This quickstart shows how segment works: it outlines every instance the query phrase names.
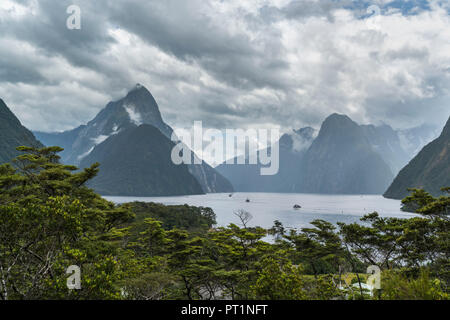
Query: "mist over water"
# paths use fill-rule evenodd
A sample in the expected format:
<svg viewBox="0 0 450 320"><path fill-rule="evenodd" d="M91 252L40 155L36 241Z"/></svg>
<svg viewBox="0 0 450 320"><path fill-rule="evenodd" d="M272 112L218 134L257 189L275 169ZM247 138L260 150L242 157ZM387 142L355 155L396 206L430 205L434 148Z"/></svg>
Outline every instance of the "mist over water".
<svg viewBox="0 0 450 320"><path fill-rule="evenodd" d="M104 198L116 203L120 203L136 201L161 203L167 205L181 205L185 204L196 206L211 207L217 215L218 226L225 226L231 223L240 224L239 219L232 213L237 210L243 209L251 213L253 217L248 226L260 226L264 228L271 228L275 220L281 221L286 228L300 228L310 226L310 222L316 219L322 219L332 223L341 222L347 223L358 222L360 218L366 214L376 211L383 217L390 217L409 218L417 215L400 211L401 202L397 200L386 199L379 195L335 195L301 194L261 193L234 193L231 198L228 193L216 193L214 194L168 197L116 197L108 196ZM292 207L297 204L303 208L297 210ZM246 202L247 198L251 202Z"/></svg>

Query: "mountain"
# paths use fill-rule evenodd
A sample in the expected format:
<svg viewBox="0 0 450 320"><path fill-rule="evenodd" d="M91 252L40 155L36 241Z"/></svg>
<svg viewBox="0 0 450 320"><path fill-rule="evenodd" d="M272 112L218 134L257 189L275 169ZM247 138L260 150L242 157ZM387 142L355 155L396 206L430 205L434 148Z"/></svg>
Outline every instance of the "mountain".
<svg viewBox="0 0 450 320"><path fill-rule="evenodd" d="M10 161L21 153L16 150L17 147L23 146L44 147L27 128L25 128L7 106L4 101L0 98L0 163L5 163Z"/></svg>
<svg viewBox="0 0 450 320"><path fill-rule="evenodd" d="M389 167L379 154L373 149L364 129L345 115L333 114L323 122L318 135L304 156L302 174L299 178L300 184L296 191L310 193L341 194L382 194L394 177Z"/></svg>
<svg viewBox="0 0 450 320"><path fill-rule="evenodd" d="M404 150L398 132L388 125L375 126L373 125L360 125L373 150L378 153L389 166L393 174L396 175L408 162L413 156L413 155Z"/></svg>
<svg viewBox="0 0 450 320"><path fill-rule="evenodd" d="M194 194L203 194L203 189L195 178L190 174L187 166L183 164L179 165L173 164L170 157L171 151L175 144L164 135L157 128L146 124L131 126L108 138L93 149L82 161L80 167L86 167L95 162L100 162L100 173L87 185L102 195L127 196L160 196Z"/></svg>
<svg viewBox="0 0 450 320"><path fill-rule="evenodd" d="M117 101L108 103L105 108L98 113L96 117L85 125L83 125L72 130L61 133L35 133L47 145L60 145L67 151L61 155L64 163L78 165L84 157L92 151L94 147L104 141L109 137L132 125L149 124L154 126L170 139L173 130L163 122L157 103L149 91L144 87L138 84L123 98Z"/></svg>
<svg viewBox="0 0 450 320"><path fill-rule="evenodd" d="M137 84L124 98L107 104L105 108L99 112L95 118L86 124L72 130L60 133L45 133L37 132L36 134L45 145L57 145L61 146L66 150L61 154L63 163L78 165L98 146L109 138L118 134L124 130L144 124L149 124L158 129L166 138L170 139L173 131L163 120L157 104L153 96L144 86ZM204 162L201 164L194 164L188 165L189 172L195 177L202 187L204 192L229 192L233 191L231 184L215 170Z"/></svg>
<svg viewBox="0 0 450 320"><path fill-rule="evenodd" d="M248 164L249 160L248 155L245 159L246 165L228 164L224 163L215 168L216 170L229 180L236 191L245 192L293 192L297 186L298 182L296 179L302 166L302 160L305 152L311 143L314 137L315 130L309 126L298 130L294 130L288 134L284 134L280 139L278 143L279 151L279 170L277 174L273 175L261 175L260 171L263 166L260 164ZM233 163L238 163L238 158L242 159L242 155L233 159ZM264 151L270 153L270 148Z"/></svg>
<svg viewBox="0 0 450 320"><path fill-rule="evenodd" d="M61 158L64 163L71 163L67 160L70 156L72 151L72 147L75 141L79 136L82 131L86 128L86 125L82 125L72 130L67 131L58 133L49 133L41 132L37 131L33 132L37 139L44 142L45 145L50 146L59 146L65 149L60 154ZM78 160L76 163L78 164Z"/></svg>
<svg viewBox="0 0 450 320"><path fill-rule="evenodd" d="M407 188L423 188L427 191L436 196L441 195L440 188L450 186L450 117L440 136L424 147L399 173L384 195L386 198L401 199L408 195Z"/></svg>
<svg viewBox="0 0 450 320"><path fill-rule="evenodd" d="M401 145L408 155L410 160L418 154L422 149L426 145L438 137L442 129L433 125L427 124L422 124L422 125L414 127L407 129L399 130L398 133L400 139Z"/></svg>
<svg viewBox="0 0 450 320"><path fill-rule="evenodd" d="M251 192L303 192L326 193L364 193L381 194L392 181L393 177L413 158L416 148L429 139L434 135L434 127L427 125L399 131L385 124L379 126L369 125L358 125L346 116L333 114L324 121L318 138L314 141L314 129L309 127L296 130L282 136L279 142L280 152L280 168L278 174L271 176L260 176L261 165L248 165L248 158L244 158L246 165L222 164L215 168L232 183L236 191ZM233 161L237 163L237 157Z"/></svg>

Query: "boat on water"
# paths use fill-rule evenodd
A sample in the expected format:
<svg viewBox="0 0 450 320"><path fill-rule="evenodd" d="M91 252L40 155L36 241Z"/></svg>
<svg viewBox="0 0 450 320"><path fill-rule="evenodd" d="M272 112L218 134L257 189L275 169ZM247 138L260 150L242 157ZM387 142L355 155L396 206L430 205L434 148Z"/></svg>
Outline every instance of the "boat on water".
<svg viewBox="0 0 450 320"><path fill-rule="evenodd" d="M300 205L296 204L292 207L295 209L299 209L302 207Z"/></svg>

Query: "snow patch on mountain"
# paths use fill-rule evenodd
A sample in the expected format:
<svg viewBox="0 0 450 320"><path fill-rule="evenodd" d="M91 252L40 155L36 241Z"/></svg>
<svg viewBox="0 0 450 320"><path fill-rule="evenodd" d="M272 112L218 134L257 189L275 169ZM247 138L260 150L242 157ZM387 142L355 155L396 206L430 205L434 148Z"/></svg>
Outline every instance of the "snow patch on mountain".
<svg viewBox="0 0 450 320"><path fill-rule="evenodd" d="M99 135L98 137L94 138L92 138L92 142L93 141L95 145L97 145L101 143L106 140L109 136L110 135Z"/></svg>
<svg viewBox="0 0 450 320"><path fill-rule="evenodd" d="M114 125L112 130L113 130L111 134L110 135L110 136L113 135L117 134L121 131L117 129L119 128L118 127L116 123L115 125Z"/></svg>
<svg viewBox="0 0 450 320"><path fill-rule="evenodd" d="M95 145L97 145L101 143L111 136L114 135L118 134L120 131L117 124L114 124L114 125L110 134L108 135L100 135L94 138L91 138Z"/></svg>
<svg viewBox="0 0 450 320"><path fill-rule="evenodd" d="M91 153L95 147L96 146L92 146L88 151L78 156L77 159L80 161L81 160Z"/></svg>
<svg viewBox="0 0 450 320"><path fill-rule="evenodd" d="M140 113L136 111L136 109L135 105L131 104L124 104L123 106L126 111L128 114L131 121L135 124L139 126L140 125L143 123L141 114Z"/></svg>

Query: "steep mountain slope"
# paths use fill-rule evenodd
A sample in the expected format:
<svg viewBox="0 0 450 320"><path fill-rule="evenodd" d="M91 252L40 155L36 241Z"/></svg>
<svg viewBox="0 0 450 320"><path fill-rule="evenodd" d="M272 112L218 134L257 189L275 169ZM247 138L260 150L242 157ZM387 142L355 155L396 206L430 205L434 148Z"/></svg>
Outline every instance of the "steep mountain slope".
<svg viewBox="0 0 450 320"><path fill-rule="evenodd" d="M203 190L197 180L190 174L186 165L176 165L172 163L170 156L174 143L153 126L145 124L138 126L131 126L108 138L92 150L81 162L81 168L96 162L101 163L99 175L93 179L89 186L102 195L131 196L152 196L198 194L202 194Z"/></svg>
<svg viewBox="0 0 450 320"><path fill-rule="evenodd" d="M362 128L348 117L343 115L333 114L323 122L318 136L305 154L303 174L300 178L302 181L297 191L311 193L340 194L381 194L392 180L393 176L389 167L378 153L374 151Z"/></svg>
<svg viewBox="0 0 450 320"><path fill-rule="evenodd" d="M403 148L398 133L388 125L375 126L373 125L360 125L373 150L378 153L389 166L393 174L395 175L406 165L413 155L409 155Z"/></svg>
<svg viewBox="0 0 450 320"><path fill-rule="evenodd" d="M128 128L145 124L151 125L159 129L163 135L170 139L173 131L163 120L157 104L153 96L144 86L137 84L125 97L117 101L108 103L104 109L100 111L96 117L86 125L77 128L73 130L61 133L36 133L42 140L45 145L59 145L65 148L62 160L65 163L77 165L94 150L94 148L110 137L115 135ZM229 192L233 191L231 184L215 170L204 162L199 165L188 165L189 172L195 177L202 187L204 192Z"/></svg>
<svg viewBox="0 0 450 320"><path fill-rule="evenodd" d="M383 196L388 198L401 199L408 195L407 188L422 188L436 196L441 195L440 188L450 186L450 117L440 136L436 139L424 147L399 173Z"/></svg>
<svg viewBox="0 0 450 320"><path fill-rule="evenodd" d="M261 167L265 167L260 164L250 164L247 156L245 160L246 165L230 164L224 163L215 168L231 182L236 191L245 192L293 192L299 182L297 178L302 167L302 160L305 152L313 140L314 134L314 129L309 127L298 129L289 134L284 134L280 139L278 143L279 149L279 170L277 174L263 176L260 172ZM236 157L233 162L238 164ZM263 151L270 153L270 148L269 151Z"/></svg>
<svg viewBox="0 0 450 320"><path fill-rule="evenodd" d="M72 130L61 133L36 133L46 145L52 145L56 144L64 147L66 152L62 154L63 163L74 164L78 165L84 157L92 151L94 147L113 135L133 125L148 124L152 125L159 129L163 134L170 138L172 129L164 123L155 100L149 91L142 86L138 84L123 98L117 101L109 102L104 109L99 112L96 117L85 125L79 127Z"/></svg>
<svg viewBox="0 0 450 320"><path fill-rule="evenodd" d="M28 146L41 147L43 146L28 129L24 127L13 113L9 109L2 99L0 99L0 163L8 162L20 154L16 149L18 146Z"/></svg>

